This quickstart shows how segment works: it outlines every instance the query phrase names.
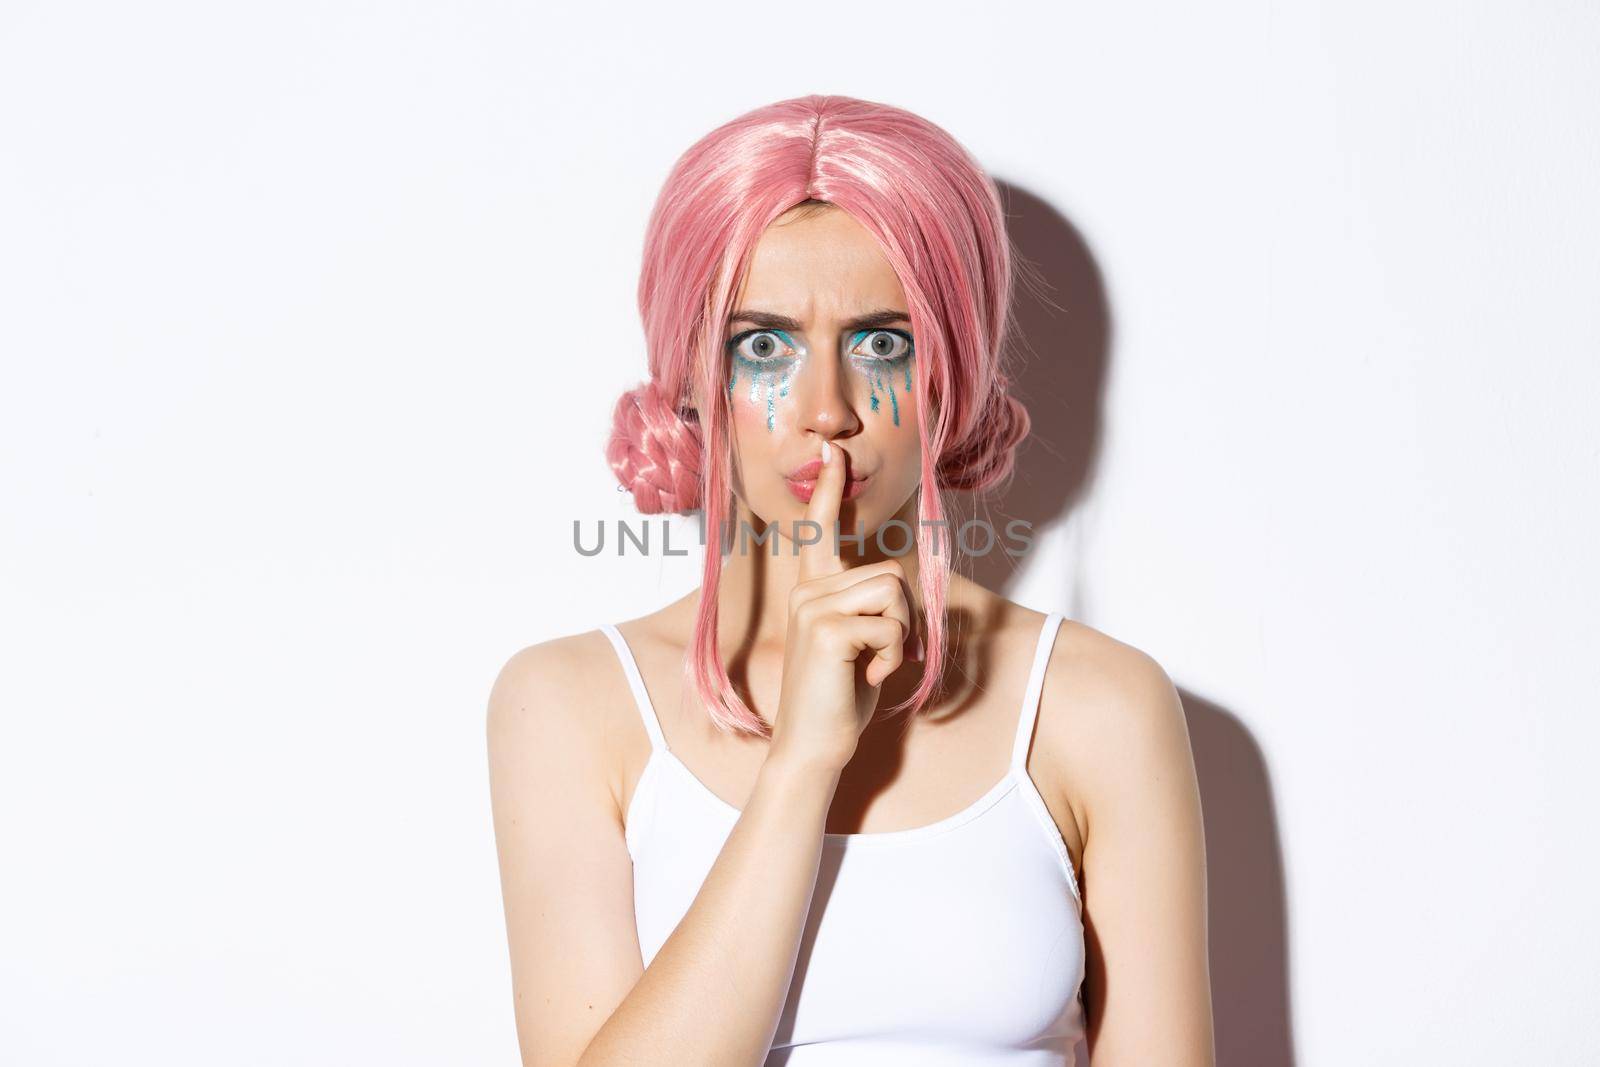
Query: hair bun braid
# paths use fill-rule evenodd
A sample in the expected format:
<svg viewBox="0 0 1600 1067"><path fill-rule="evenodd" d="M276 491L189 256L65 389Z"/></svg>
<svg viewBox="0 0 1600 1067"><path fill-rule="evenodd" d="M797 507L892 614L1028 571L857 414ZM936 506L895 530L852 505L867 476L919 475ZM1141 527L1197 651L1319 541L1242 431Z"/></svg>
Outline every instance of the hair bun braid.
<svg viewBox="0 0 1600 1067"><path fill-rule="evenodd" d="M1024 406L1005 390L995 393L995 398L981 418L975 421L975 428L964 444L947 452L940 461L937 473L940 484L948 489L978 491L992 487L1010 476L1013 470L1016 447L1029 432L1032 422Z"/></svg>
<svg viewBox="0 0 1600 1067"><path fill-rule="evenodd" d="M639 513L686 513L699 507L702 452L701 428L692 411L682 410L665 398L656 382L652 380L624 393L615 406L606 457L622 489L631 492Z"/></svg>

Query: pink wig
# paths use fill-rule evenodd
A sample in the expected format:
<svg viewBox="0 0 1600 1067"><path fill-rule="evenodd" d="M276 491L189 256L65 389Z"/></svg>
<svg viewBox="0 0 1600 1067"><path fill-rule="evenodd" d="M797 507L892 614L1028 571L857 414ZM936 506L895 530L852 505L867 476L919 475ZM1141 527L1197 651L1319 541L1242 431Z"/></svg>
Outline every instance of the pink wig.
<svg viewBox="0 0 1600 1067"><path fill-rule="evenodd" d="M718 596L726 522L732 522L730 416L724 331L756 241L778 216L810 199L845 210L875 238L906 292L917 352L914 402L919 406L922 455L917 553L926 645L924 678L908 700L879 713L919 712L937 692L944 666L945 606L954 537L936 524L946 520L940 490L982 491L1010 479L1015 448L1030 429L1026 410L1011 395L1001 356L1011 315L1012 254L997 189L971 155L939 126L900 108L842 96L812 95L760 107L711 131L677 159L659 195L647 227L638 296L648 350L650 380L622 396L616 406L606 457L642 513L702 511L708 543L694 634L685 665L686 677L719 728L770 738L771 726L745 704L731 684L718 649ZM695 374L708 410L693 412Z"/></svg>

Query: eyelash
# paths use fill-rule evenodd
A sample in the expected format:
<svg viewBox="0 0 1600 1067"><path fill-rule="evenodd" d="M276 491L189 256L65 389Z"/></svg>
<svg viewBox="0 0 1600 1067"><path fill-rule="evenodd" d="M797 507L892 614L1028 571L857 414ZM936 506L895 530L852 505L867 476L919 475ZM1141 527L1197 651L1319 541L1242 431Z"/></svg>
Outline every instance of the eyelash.
<svg viewBox="0 0 1600 1067"><path fill-rule="evenodd" d="M787 335L782 330L766 329L751 329L738 334L728 342L728 348L734 356L747 364L759 365L780 362L786 357L780 356L757 357L746 354L740 350L744 341L756 336L767 334L777 337L788 347L794 347L785 339ZM905 351L895 356L859 356L853 357L871 362L890 364L900 362L914 355L914 341L910 334L903 330L883 328L858 331L863 341L878 333L889 334L903 339L906 344Z"/></svg>

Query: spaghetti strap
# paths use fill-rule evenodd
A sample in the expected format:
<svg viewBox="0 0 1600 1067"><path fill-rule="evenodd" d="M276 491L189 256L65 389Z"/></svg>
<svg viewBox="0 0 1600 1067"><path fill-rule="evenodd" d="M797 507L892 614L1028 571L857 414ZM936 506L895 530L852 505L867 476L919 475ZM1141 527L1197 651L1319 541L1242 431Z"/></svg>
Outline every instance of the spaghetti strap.
<svg viewBox="0 0 1600 1067"><path fill-rule="evenodd" d="M1038 711L1045 671L1054 642L1064 617L1062 613L1052 611L1046 618L1040 631L1020 712L1018 725L1013 747L1011 765L1013 769L1024 772Z"/></svg>
<svg viewBox="0 0 1600 1067"><path fill-rule="evenodd" d="M664 735L635 660L625 640L613 624L603 623L600 627L612 644L626 676L638 710L651 743L653 750L666 751L668 747Z"/></svg>

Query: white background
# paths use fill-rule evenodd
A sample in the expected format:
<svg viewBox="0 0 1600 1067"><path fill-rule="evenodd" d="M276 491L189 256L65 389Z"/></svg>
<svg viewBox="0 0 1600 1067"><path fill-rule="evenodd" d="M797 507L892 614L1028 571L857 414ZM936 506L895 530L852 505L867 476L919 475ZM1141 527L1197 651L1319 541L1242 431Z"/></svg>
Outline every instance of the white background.
<svg viewBox="0 0 1600 1067"><path fill-rule="evenodd" d="M486 693L502 662L522 645L644 613L694 585L693 561L577 556L570 523L632 516L601 455L612 403L646 373L633 290L648 207L675 156L711 127L761 103L832 91L909 107L948 128L1006 185L1019 245L1050 281L1063 315L1025 308L1031 359L1017 387L1040 426L1007 509L1046 527L1007 595L1068 613L1156 656L1184 692L1203 780L1211 851L1219 1046L1224 1064L1581 1064L1599 1046L1595 859L1600 342L1600 13L1585 3L861 4L574 7L573 4L15 4L0 15L0 710L0 1060L17 1064L507 1064L517 1060L482 741Z"/></svg>

